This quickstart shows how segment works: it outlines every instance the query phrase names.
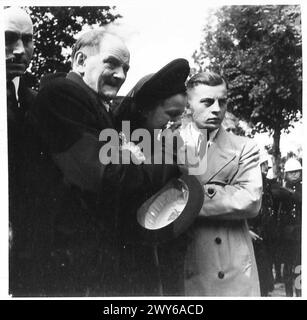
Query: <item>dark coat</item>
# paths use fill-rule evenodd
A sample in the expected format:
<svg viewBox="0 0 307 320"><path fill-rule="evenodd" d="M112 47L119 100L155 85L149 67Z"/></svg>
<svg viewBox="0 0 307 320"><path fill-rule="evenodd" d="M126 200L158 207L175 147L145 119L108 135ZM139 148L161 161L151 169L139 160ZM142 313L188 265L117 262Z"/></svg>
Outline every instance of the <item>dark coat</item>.
<svg viewBox="0 0 307 320"><path fill-rule="evenodd" d="M37 93L29 87L24 77L20 78L18 93L18 102L16 98L14 83L7 83L7 116L8 150L8 156L9 212L9 218L11 237L10 241L9 262L9 287L10 293L17 293L24 288L25 269L22 267L26 249L25 244L25 238L27 226L26 208L25 204L26 198L27 181L24 174L26 169L25 166L27 155L27 151L25 147L26 139L24 132L25 119L31 106L32 106Z"/></svg>
<svg viewBox="0 0 307 320"><path fill-rule="evenodd" d="M122 243L120 259L121 277L121 291L124 296L157 296L166 295L170 296L183 295L183 277L184 257L186 241L185 240L185 235L181 235L177 238L167 242L163 242L157 245L147 244L143 243L139 236L133 219L126 218L136 216L137 211L140 206L140 193L129 196L122 196L120 214L122 218L120 222L121 227ZM162 189L170 179L180 176L179 170L174 165L153 164L155 165L146 165L146 169L149 174L150 180L150 185L146 194L152 195Z"/></svg>
<svg viewBox="0 0 307 320"><path fill-rule="evenodd" d="M161 295L172 296L184 295L184 283L183 279L185 250L186 250L186 235L180 235L178 238L171 241L161 243L156 246L143 244L138 240L134 225L124 223L124 228L128 231L126 237L127 241L122 248L122 261L124 281L123 291L125 295L150 296L157 296ZM129 120L131 131L142 128L145 123L140 110L147 107L146 103L141 105L136 104L131 95L138 94L140 88L137 84L125 98L121 99L121 103L117 102L113 105L116 125L119 131L121 127L121 122ZM152 194L156 193L164 187L171 178L178 178L181 174L177 166L172 164L154 164L152 165L146 165L146 169L149 174L150 180L150 185ZM128 216L135 216L139 205L133 197L123 201L121 212L129 212ZM153 157L153 151L154 142L152 139L151 144Z"/></svg>
<svg viewBox="0 0 307 320"><path fill-rule="evenodd" d="M33 158L30 162L29 177L32 186L31 193L33 198L30 208L32 224L31 237L33 275L30 285L30 295L82 296L87 295L93 296L116 295L120 294L118 282L119 274L120 235L118 230L120 198L123 193L127 196L134 194L141 188L146 193L147 178L141 166L132 165L126 166L112 164L105 166L99 161L99 152L104 143L98 140L101 130L113 127L112 115L108 113L103 103L97 94L89 88L77 74L71 72L66 76L47 80L38 95L33 109L30 113L29 121L31 130L31 153ZM139 202L143 201L140 195Z"/></svg>
<svg viewBox="0 0 307 320"><path fill-rule="evenodd" d="M301 244L302 222L302 182L301 180L295 183L291 183L287 182L285 187L288 192L288 196L283 198L281 203L280 218L280 227L282 250L282 257L285 263L290 264L297 265L301 265Z"/></svg>
<svg viewBox="0 0 307 320"><path fill-rule="evenodd" d="M19 99L18 103L15 97L15 93L8 85L7 92L7 118L8 140L8 159L9 181L10 216L13 220L15 214L16 208L20 203L19 198L23 181L24 162L25 152L24 146L25 142L25 137L23 133L25 119L29 109L33 104L36 95L35 91L27 87L26 81L21 76L19 85L18 94Z"/></svg>

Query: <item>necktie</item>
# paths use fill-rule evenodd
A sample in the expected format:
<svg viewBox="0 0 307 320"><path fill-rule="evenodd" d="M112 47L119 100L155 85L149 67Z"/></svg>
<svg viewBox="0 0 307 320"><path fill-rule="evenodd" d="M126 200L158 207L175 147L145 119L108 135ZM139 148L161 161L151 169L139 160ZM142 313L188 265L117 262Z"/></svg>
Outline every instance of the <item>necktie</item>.
<svg viewBox="0 0 307 320"><path fill-rule="evenodd" d="M7 81L7 98L9 104L15 107L18 107L18 102L16 97L16 93L15 86L13 82L14 81Z"/></svg>
<svg viewBox="0 0 307 320"><path fill-rule="evenodd" d="M15 86L13 82L14 81L7 81L7 111L8 119L11 120L18 121L19 113L18 102L16 97L16 93Z"/></svg>
<svg viewBox="0 0 307 320"><path fill-rule="evenodd" d="M112 122L113 123L114 123L114 119L113 112L111 106L108 102L104 101L103 100L103 105L106 110L108 115Z"/></svg>

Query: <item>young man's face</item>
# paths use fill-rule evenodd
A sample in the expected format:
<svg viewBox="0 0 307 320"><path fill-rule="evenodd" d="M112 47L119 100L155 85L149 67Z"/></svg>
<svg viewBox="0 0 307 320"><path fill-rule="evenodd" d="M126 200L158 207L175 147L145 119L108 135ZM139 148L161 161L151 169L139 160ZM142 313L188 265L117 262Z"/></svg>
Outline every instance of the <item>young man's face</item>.
<svg viewBox="0 0 307 320"><path fill-rule="evenodd" d="M226 84L223 84L215 86L211 86L200 84L188 90L188 101L189 105L193 112L193 117L195 122L200 129L206 129L210 132L215 130L219 128L224 118L227 107L227 91Z"/></svg>
<svg viewBox="0 0 307 320"><path fill-rule="evenodd" d="M27 13L20 9L9 8L9 9L4 10L5 40L6 64L6 71L8 79L12 79L17 76L20 76L24 73L30 62L32 57L34 47L33 46L33 25L30 18Z"/></svg>
<svg viewBox="0 0 307 320"><path fill-rule="evenodd" d="M102 98L109 99L113 99L117 94L120 88L125 81L129 66L130 55L128 50L122 40L112 35L105 35L100 44L98 52L92 55L87 56L84 65L84 72L83 79L86 84L99 94Z"/></svg>

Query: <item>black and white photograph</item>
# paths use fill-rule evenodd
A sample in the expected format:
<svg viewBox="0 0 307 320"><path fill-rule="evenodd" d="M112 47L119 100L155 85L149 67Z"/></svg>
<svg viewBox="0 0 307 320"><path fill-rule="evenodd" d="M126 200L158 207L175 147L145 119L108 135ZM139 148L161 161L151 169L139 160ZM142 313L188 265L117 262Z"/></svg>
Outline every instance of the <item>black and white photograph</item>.
<svg viewBox="0 0 307 320"><path fill-rule="evenodd" d="M4 299L46 298L211 299L273 299L302 300L305 294L302 281L303 212L304 205L302 193L304 136L303 119L303 32L305 7L301 1L238 1L122 1L5 1L1 7L3 44L1 100L5 107L1 109L1 207L2 211L0 288Z"/></svg>

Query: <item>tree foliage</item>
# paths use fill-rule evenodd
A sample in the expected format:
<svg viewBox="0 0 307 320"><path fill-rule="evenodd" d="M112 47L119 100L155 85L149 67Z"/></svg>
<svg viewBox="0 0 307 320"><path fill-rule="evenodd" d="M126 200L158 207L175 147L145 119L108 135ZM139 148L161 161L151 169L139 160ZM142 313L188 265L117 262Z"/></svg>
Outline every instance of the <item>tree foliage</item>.
<svg viewBox="0 0 307 320"><path fill-rule="evenodd" d="M37 86L38 81L43 74L59 71L67 72L70 68L70 50L75 41L76 34L81 31L84 25L93 25L102 26L108 24L121 16L114 12L115 8L107 6L95 7L84 7L30 7L26 8L31 16L34 26L34 42L35 48L31 65L30 65L33 80L32 85Z"/></svg>
<svg viewBox="0 0 307 320"><path fill-rule="evenodd" d="M209 64L212 70L222 73L229 82L229 110L240 118L252 123L256 132L263 132L267 131L273 134L274 142L273 153L276 158L280 155L279 142L281 130L287 131L293 122L299 119L302 114L302 46L300 6L228 6L222 7L213 14L204 28L204 37L199 49L194 54L194 59L199 68L204 69Z"/></svg>

